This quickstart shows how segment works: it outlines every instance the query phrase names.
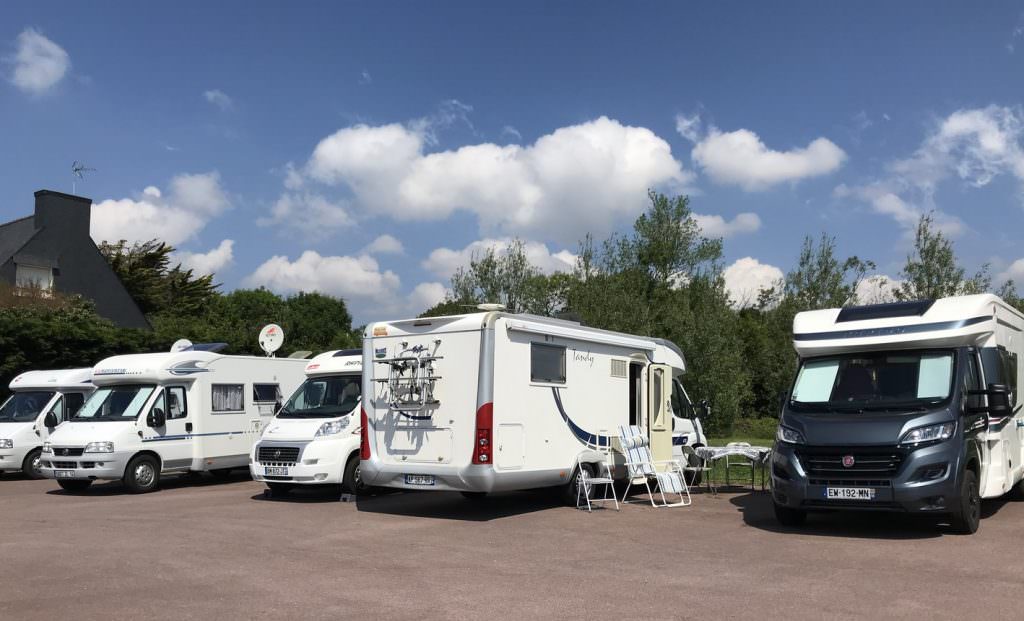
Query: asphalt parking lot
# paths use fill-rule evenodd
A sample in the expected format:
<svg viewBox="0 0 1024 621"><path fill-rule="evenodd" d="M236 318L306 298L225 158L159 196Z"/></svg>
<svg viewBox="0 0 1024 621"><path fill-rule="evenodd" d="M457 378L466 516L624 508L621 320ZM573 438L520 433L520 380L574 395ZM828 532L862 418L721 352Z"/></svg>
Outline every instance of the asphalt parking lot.
<svg viewBox="0 0 1024 621"><path fill-rule="evenodd" d="M1019 603L1024 591L1024 501L988 502L980 531L974 536L953 535L940 526L892 515L836 514L815 516L798 532L775 526L767 493L696 495L691 508L657 509L641 504L589 514L560 506L548 493L515 493L473 502L455 494L386 494L345 504L323 494L303 493L285 501L264 498L261 486L240 473L233 480L166 480L164 490L141 496L129 495L117 484L97 485L78 496L62 492L53 481L29 481L10 475L0 478L0 619L335 619L352 617L397 619L638 618L950 618L955 617L1020 618Z"/></svg>

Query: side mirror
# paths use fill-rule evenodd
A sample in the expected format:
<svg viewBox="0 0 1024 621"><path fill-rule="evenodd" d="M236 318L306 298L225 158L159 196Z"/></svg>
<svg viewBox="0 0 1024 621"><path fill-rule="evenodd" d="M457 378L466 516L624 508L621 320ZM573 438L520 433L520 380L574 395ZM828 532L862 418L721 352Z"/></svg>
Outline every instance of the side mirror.
<svg viewBox="0 0 1024 621"><path fill-rule="evenodd" d="M43 421L45 426L49 429L55 428L59 423L58 419L53 411L49 411L45 416Z"/></svg>
<svg viewBox="0 0 1024 621"><path fill-rule="evenodd" d="M1001 418L1010 416L1011 412L1010 399L1010 392L1008 386L1001 384L989 384L986 392L988 399L988 412L992 417Z"/></svg>
<svg viewBox="0 0 1024 621"><path fill-rule="evenodd" d="M147 417L147 425L152 428L157 428L165 426L166 422L166 417L164 411L159 408L154 408Z"/></svg>
<svg viewBox="0 0 1024 621"><path fill-rule="evenodd" d="M705 419L710 418L711 412L710 404L707 399L701 400L699 405L700 407L699 413L700 417Z"/></svg>

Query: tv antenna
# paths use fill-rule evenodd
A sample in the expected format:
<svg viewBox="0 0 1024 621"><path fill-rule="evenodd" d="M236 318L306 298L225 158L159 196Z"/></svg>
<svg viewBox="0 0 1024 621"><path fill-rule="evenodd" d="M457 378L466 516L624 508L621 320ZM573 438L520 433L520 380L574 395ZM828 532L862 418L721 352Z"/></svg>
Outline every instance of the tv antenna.
<svg viewBox="0 0 1024 621"><path fill-rule="evenodd" d="M81 161L75 160L72 165L73 185L73 194L76 193L77 180L84 180L85 172L93 172L97 170L94 168L88 167L83 163Z"/></svg>

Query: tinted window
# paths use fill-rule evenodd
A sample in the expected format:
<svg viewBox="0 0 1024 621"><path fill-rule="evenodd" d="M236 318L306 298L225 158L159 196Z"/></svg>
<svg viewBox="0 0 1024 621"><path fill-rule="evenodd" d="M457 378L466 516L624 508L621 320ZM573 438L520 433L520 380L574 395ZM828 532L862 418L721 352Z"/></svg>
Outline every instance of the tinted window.
<svg viewBox="0 0 1024 621"><path fill-rule="evenodd" d="M311 378L307 379L291 397L278 414L278 418L332 418L342 416L353 412L359 403L361 394L361 375L346 375Z"/></svg>
<svg viewBox="0 0 1024 621"><path fill-rule="evenodd" d="M253 401L259 403L275 403L281 400L281 392L278 384L253 384Z"/></svg>
<svg viewBox="0 0 1024 621"><path fill-rule="evenodd" d="M43 407L48 403L55 393L51 391L27 391L14 393L0 408L0 421L15 422L22 422L35 420Z"/></svg>
<svg viewBox="0 0 1024 621"><path fill-rule="evenodd" d="M531 380L537 382L566 383L565 365L566 351L565 347L536 343L531 343Z"/></svg>
<svg viewBox="0 0 1024 621"><path fill-rule="evenodd" d="M93 393L76 415L75 420L128 420L135 419L152 393L155 387L150 385L120 385L102 387Z"/></svg>

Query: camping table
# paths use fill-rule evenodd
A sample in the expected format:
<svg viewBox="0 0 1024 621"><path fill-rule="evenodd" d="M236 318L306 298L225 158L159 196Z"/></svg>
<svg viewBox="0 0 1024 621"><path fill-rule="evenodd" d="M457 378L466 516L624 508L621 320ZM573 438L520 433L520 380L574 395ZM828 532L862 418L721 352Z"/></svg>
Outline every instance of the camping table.
<svg viewBox="0 0 1024 621"><path fill-rule="evenodd" d="M772 450L770 447L752 446L703 446L694 448L698 455L708 463L712 463L728 456L740 456L749 459L752 463L767 466ZM762 468L761 477L762 490L765 489L765 468ZM709 472L708 480L709 490L711 489L711 477Z"/></svg>

